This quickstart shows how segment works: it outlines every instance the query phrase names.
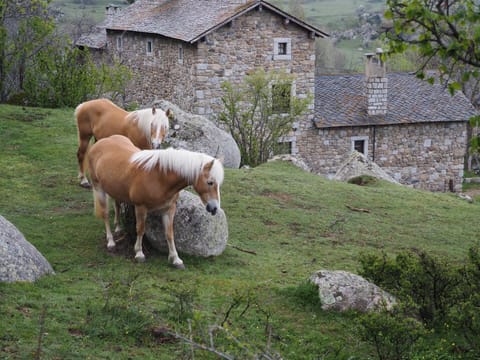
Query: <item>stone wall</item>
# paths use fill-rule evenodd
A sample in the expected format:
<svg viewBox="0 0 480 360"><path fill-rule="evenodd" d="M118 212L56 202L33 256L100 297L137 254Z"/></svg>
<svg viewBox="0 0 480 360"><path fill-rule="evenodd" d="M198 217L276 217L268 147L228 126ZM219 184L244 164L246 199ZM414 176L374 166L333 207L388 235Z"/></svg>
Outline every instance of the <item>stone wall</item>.
<svg viewBox="0 0 480 360"><path fill-rule="evenodd" d="M122 63L130 68L134 74L128 86L126 96L128 102L135 102L141 105L150 105L155 99L175 99L175 103L187 111L191 109L194 101L194 75L192 71L194 67L193 63L197 46L159 36L108 30L107 35L107 46L109 53ZM117 47L118 37L122 37L122 46L120 51ZM147 42L151 42L151 52L147 52ZM183 59L180 59L179 53L183 53Z"/></svg>
<svg viewBox="0 0 480 360"><path fill-rule="evenodd" d="M309 165L313 172L332 178L345 158L352 150L352 139L362 138L367 141L367 157L372 160L396 180L403 184L412 185L413 187L432 191L448 191L452 185L454 191L461 191L464 163L464 157L467 145L467 134L466 123L421 123L419 124L404 124L388 126L371 126L347 128L309 129L297 134L297 144L303 160Z"/></svg>

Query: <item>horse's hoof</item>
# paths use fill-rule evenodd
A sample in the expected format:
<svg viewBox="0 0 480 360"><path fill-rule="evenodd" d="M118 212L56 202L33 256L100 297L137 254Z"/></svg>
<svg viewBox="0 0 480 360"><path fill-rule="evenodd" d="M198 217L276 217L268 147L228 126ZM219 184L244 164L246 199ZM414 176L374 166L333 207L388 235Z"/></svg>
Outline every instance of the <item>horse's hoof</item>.
<svg viewBox="0 0 480 360"><path fill-rule="evenodd" d="M185 265L182 263L180 264L172 264L172 266L176 269L180 270L184 270L185 269Z"/></svg>
<svg viewBox="0 0 480 360"><path fill-rule="evenodd" d="M79 186L86 189L91 189L92 187L90 183L86 182L84 183L80 183Z"/></svg>
<svg viewBox="0 0 480 360"><path fill-rule="evenodd" d="M107 249L110 253L111 252L115 250L115 244L113 245L107 245Z"/></svg>
<svg viewBox="0 0 480 360"><path fill-rule="evenodd" d="M140 263L144 263L145 261L146 260L144 255L136 255L135 258L136 261Z"/></svg>

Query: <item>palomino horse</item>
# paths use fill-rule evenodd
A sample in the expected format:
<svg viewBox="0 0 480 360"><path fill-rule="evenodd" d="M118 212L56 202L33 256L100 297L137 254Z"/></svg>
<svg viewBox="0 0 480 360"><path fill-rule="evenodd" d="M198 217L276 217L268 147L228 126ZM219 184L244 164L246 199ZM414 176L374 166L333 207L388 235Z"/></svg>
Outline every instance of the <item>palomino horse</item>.
<svg viewBox="0 0 480 360"><path fill-rule="evenodd" d="M79 170L80 185L84 187L89 187L90 185L84 173L84 164L85 154L92 136L97 140L116 134L127 136L135 145L141 149L158 149L168 132L169 126L169 118L172 114L169 108L166 112L153 108L128 112L106 99L96 99L79 104L75 111L75 115L77 123L79 144L77 155Z"/></svg>
<svg viewBox="0 0 480 360"><path fill-rule="evenodd" d="M144 262L145 258L142 248L142 239L144 234L147 212L154 210L160 210L169 250L168 261L178 268L184 268L183 261L179 258L174 243L173 220L180 191L191 184L206 206L206 210L214 216L220 207L220 187L223 181L224 171L221 161L205 154L169 148L164 150L140 150L126 137L119 135L115 135L100 140L91 146L87 156L90 176L92 182L95 201L95 214L104 220L106 231L107 247L110 251L116 246L110 228L108 206L108 197L115 199L115 226L118 226L118 205L121 201L135 205L136 229L137 236L134 248L136 261Z"/></svg>

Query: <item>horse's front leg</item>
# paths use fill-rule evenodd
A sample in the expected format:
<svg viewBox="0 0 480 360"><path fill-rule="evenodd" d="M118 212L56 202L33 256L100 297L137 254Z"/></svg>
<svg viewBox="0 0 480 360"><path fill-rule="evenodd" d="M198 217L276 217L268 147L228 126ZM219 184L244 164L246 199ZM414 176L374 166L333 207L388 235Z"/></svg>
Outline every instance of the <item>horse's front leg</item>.
<svg viewBox="0 0 480 360"><path fill-rule="evenodd" d="M164 228L169 251L168 261L177 269L184 269L185 267L182 260L179 257L175 247L174 238L173 223L176 207L174 204L166 213L162 214L162 220Z"/></svg>
<svg viewBox="0 0 480 360"><path fill-rule="evenodd" d="M143 252L143 237L145 230L145 225L147 214L147 208L140 206L135 206L136 226L136 230L137 236L136 241L134 247L135 255L135 259L139 262L145 262L145 256Z"/></svg>

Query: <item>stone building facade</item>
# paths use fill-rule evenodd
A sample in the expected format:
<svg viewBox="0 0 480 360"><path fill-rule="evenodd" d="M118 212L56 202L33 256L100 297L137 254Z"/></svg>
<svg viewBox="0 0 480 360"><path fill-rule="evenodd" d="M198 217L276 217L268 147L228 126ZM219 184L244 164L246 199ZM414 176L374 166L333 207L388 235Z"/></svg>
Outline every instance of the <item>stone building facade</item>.
<svg viewBox="0 0 480 360"><path fill-rule="evenodd" d="M396 180L401 183L432 191L460 191L462 183L464 164L467 142L466 123L442 122L438 123L401 124L393 126L378 126L378 125L355 127L312 129L303 132L297 139L297 143L301 156L314 172L332 178L346 158L354 148L355 141L365 141L365 147L362 152Z"/></svg>
<svg viewBox="0 0 480 360"><path fill-rule="evenodd" d="M297 154L309 165L314 172L332 178L351 151L356 149L378 165L398 182L431 191L460 191L462 186L463 172L468 142L467 126L469 117L478 114L468 99L461 92L451 96L443 84L438 83L431 85L407 73L393 73L387 74L379 52L372 54L367 54L365 74L330 76L318 76L316 80L315 107L314 125L298 130L295 137Z"/></svg>

